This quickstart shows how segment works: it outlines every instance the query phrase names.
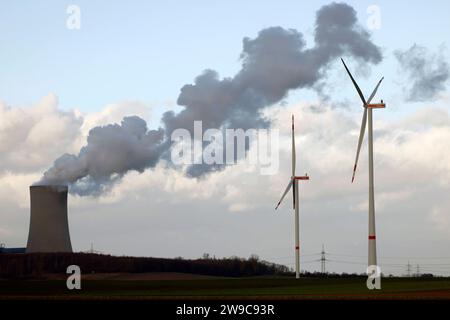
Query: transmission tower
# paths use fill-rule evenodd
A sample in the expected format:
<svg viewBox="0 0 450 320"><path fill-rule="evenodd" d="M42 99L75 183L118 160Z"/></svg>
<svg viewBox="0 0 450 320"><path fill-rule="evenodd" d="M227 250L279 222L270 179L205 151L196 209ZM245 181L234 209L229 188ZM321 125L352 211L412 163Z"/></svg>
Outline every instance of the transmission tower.
<svg viewBox="0 0 450 320"><path fill-rule="evenodd" d="M94 245L93 242L91 242L90 249L84 252L87 252L85 253L96 254L102 254L102 252L94 249Z"/></svg>
<svg viewBox="0 0 450 320"><path fill-rule="evenodd" d="M322 243L322 248L321 257L320 262L321 260L321 273L324 274L326 273L326 265L325 267L326 260L324 246Z"/></svg>
<svg viewBox="0 0 450 320"><path fill-rule="evenodd" d="M416 277L420 277L420 268L419 264L417 264L416 269Z"/></svg>
<svg viewBox="0 0 450 320"><path fill-rule="evenodd" d="M411 275L411 266L409 261L408 260L407 269L407 277L410 277Z"/></svg>

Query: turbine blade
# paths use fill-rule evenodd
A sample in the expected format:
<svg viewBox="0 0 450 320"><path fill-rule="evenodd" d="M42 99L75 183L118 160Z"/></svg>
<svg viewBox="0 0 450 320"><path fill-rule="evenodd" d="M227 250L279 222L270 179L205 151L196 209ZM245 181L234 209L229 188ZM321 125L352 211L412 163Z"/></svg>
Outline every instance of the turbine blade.
<svg viewBox="0 0 450 320"><path fill-rule="evenodd" d="M347 66L342 58L341 59L342 63L343 61L344 66L354 85L364 105L365 108L367 104L367 103L361 90L350 72Z"/></svg>
<svg viewBox="0 0 450 320"><path fill-rule="evenodd" d="M275 209L276 211L280 205L292 186L293 182L293 180L291 179L287 187L282 196Z"/></svg>
<svg viewBox="0 0 450 320"><path fill-rule="evenodd" d="M296 167L296 158L295 141L295 136L294 119L294 115L292 115L292 177L296 176L295 175Z"/></svg>
<svg viewBox="0 0 450 320"><path fill-rule="evenodd" d="M370 104L376 93L381 83L384 79L384 78L383 76L376 86L374 90L369 98L367 102L367 104Z"/></svg>
<svg viewBox="0 0 450 320"><path fill-rule="evenodd" d="M292 186L293 194L293 207L294 211L296 207L296 199L295 195L296 191L296 185L297 184L293 183L293 188ZM292 181L294 182L294 178Z"/></svg>
<svg viewBox="0 0 450 320"><path fill-rule="evenodd" d="M352 180L352 184L354 182L356 170L358 162L360 152L362 143L364 138L366 125L367 121L367 108L365 108L364 111L362 119L361 128L359 137L357 150L355 162L353 170Z"/></svg>

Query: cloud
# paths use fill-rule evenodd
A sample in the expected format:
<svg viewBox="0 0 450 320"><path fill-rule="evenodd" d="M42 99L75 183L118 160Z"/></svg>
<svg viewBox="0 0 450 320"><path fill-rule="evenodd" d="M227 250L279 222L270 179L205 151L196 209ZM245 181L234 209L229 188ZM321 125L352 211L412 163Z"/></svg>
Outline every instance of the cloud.
<svg viewBox="0 0 450 320"><path fill-rule="evenodd" d="M39 180L35 173L48 168L49 163L58 157L58 166L46 176L53 183L65 183L72 176L78 177L85 168L83 162L90 163L94 157L103 157L107 159L100 162L96 161L99 166L91 168L91 174L98 179L110 182L118 177L110 177L110 172L119 170L121 165L135 166L137 170L143 170L138 158L149 160L152 155L142 154L145 143L153 145L154 141L144 137L140 137L142 144L138 147L133 143L132 136L138 137L146 127L146 121L127 116L131 114L136 114L149 119L151 107L138 101L126 101L109 105L99 112L85 115L76 110L64 111L58 108L58 98L53 94L49 94L36 104L26 107L10 107L1 102L0 107L0 151L3 155L0 159L0 177L6 178L14 174L21 174L25 177L34 177L34 181L26 180L25 185L19 184L22 188ZM122 159L135 155L135 162L129 159L120 164L111 155L111 148L117 148L126 144L126 150L120 153L120 149L115 149L113 154ZM55 171L61 168L60 162L68 161L72 164L60 179L55 178ZM76 157L68 155L77 152L87 141L92 143L82 152L91 152L89 156L81 157L78 162ZM93 126L120 121L125 117L121 126L117 124L106 126L104 130L95 130L88 135ZM89 181L85 181L73 192L83 193L88 188L93 186ZM108 146L103 142L108 133L116 136ZM122 136L113 128L122 128ZM107 175L104 171L111 170ZM96 188L102 188L100 183ZM91 151L97 152L94 156ZM130 152L125 156L124 152Z"/></svg>
<svg viewBox="0 0 450 320"><path fill-rule="evenodd" d="M174 170L162 163L158 164L154 169L139 173L135 172L125 175L123 180L108 194L102 197L110 203L116 203L128 195L139 197L143 189L160 190L175 195L172 200L178 203L182 202L203 201L214 198L227 205L230 211L243 211L272 206L278 199L290 175L288 163L290 163L290 127L285 125L290 120L291 114L295 112L298 124L297 139L297 148L298 172L308 172L312 179L304 188L302 196L307 201L317 201L321 199L337 199L350 196L358 198L350 209L362 212L366 206L367 154L366 144L363 145L360 168L355 184L350 183L353 163L359 129L359 120L345 110L339 110L324 105L322 112L318 113L306 103L288 107L277 107L268 114L274 127L280 128L280 172L272 176L262 176L257 168L250 168L244 160L204 179L198 180L184 176L182 172ZM397 121L391 121L375 127L375 156L377 195L377 206L380 210L414 198L432 185L441 190L446 190L450 183L450 150L444 146L450 137L450 123L443 120L449 116L448 111L438 108L429 108L415 112L410 117ZM430 181L430 176L436 177ZM414 184L409 183L413 178Z"/></svg>
<svg viewBox="0 0 450 320"><path fill-rule="evenodd" d="M123 102L106 106L101 112L84 116L78 110L66 111L58 110L58 98L53 94L49 94L36 104L26 108L10 107L0 103L0 151L2 155L0 162L0 175L10 172L18 172L29 173L44 169L56 158L55 165L45 173L40 183L66 184L84 176L84 172L88 173L91 179L85 179L70 191L80 194L96 194L108 185L119 179L122 174L121 170L128 167L141 171L150 163L155 162L158 158L152 159L151 151L158 147L156 141L161 134L156 131L146 132L146 122L140 118L134 117L123 117L128 114L138 114L146 118L150 117L150 108L145 104L138 102ZM118 121L122 120L122 124L110 124L91 131L92 126ZM87 139L88 145L82 148L78 157L70 155L86 143ZM26 182L32 184L37 180ZM92 179L96 179L97 183L93 183ZM141 161L147 161L145 165Z"/></svg>
<svg viewBox="0 0 450 320"><path fill-rule="evenodd" d="M390 205L401 202L406 201L412 196L412 192L407 190L400 190L402 191L397 191L383 192L377 193L376 198L377 204L376 209L382 212ZM352 208L352 210L359 211L366 211L368 207L368 198Z"/></svg>
<svg viewBox="0 0 450 320"><path fill-rule="evenodd" d="M443 231L447 235L449 234L450 226L450 216L449 209L450 203L446 202L443 206L437 206L435 205L432 209L429 215L429 218L438 230Z"/></svg>
<svg viewBox="0 0 450 320"><path fill-rule="evenodd" d="M430 53L428 49L419 45L415 44L405 51L398 50L394 53L400 65L400 69L406 76L406 82L405 89L407 93L407 101L416 102L432 101L437 99L440 93L445 90L445 86L449 78L450 72L449 65L444 55L442 46L437 53Z"/></svg>
<svg viewBox="0 0 450 320"><path fill-rule="evenodd" d="M75 150L74 141L78 134L83 120L79 113L75 111L64 112L58 109L58 102L57 97L53 94L49 94L36 104L27 108L10 107L0 102L0 152L2 155L0 158L0 173L11 170L25 172L30 172L48 165L50 159L54 158L63 152Z"/></svg>
<svg viewBox="0 0 450 320"><path fill-rule="evenodd" d="M162 161L154 169L143 172L152 153L142 152L142 160L126 165L140 169L133 173L124 175L124 183L118 183L114 189L99 200L115 204L126 195L131 194L151 186L169 193L185 194L181 197L187 201L202 200L220 195L221 201L235 208L258 207L261 203L259 196L262 191L246 187L263 179L274 197L285 182L284 176L289 177L288 166L282 165L290 160L290 129L284 124L289 123L291 114L295 113L299 122L297 134L299 170L314 174L321 182L317 187L305 188L306 196L312 199L320 198L325 196L338 197L355 190L353 185L348 184L359 127L359 119L355 119L348 111L325 106L319 113L308 103L293 106L275 107L265 114L270 120L275 128L280 128L280 173L274 176L265 177L259 175L260 170L249 168L244 160L239 163L205 179L197 180L184 176L183 172L174 170ZM429 107L422 109L403 119L378 125L376 129L375 152L376 165L385 168L377 171L377 177L388 189L380 193L390 203L405 192L417 192L417 190L404 191L402 187L412 178L426 185L430 175L442 189L450 185L450 155L446 144L450 137L450 117L446 109ZM116 170L116 165L124 163L121 158L145 146L148 132L144 121L132 117L124 123L104 126L95 129L85 153L95 151L92 156L101 155L105 160L100 168L93 167L96 177L108 176L110 171L123 171L122 167ZM40 165L34 169L11 165L1 176L3 187L19 203L25 207L28 187L39 175ZM27 118L34 116L35 123L40 123L43 118L57 118L62 113L56 108L48 108L46 112L37 113L41 108L41 104L31 108L21 110L22 114L28 112ZM85 128L87 119L102 118L99 114L108 114L109 106L103 111L94 115L76 116L72 118L79 128L66 145L71 145L83 135L81 128ZM363 145L361 164L356 183L360 192L364 193L364 171L366 167ZM28 158L35 159L41 152L41 148L28 148ZM111 134L119 138L112 139L117 144L109 145L103 143L104 134ZM46 134L40 145L52 145L55 137ZM3 158L11 158L10 153L16 153L16 148L10 148L3 153ZM117 150L121 145L132 146L123 153ZM63 116L77 114L73 111L62 114ZM250 206L249 196L256 200ZM46 154L46 160L50 159L51 155ZM80 159L88 157L81 154ZM229 184L234 187L225 188ZM70 156L65 161L72 160Z"/></svg>
<svg viewBox="0 0 450 320"><path fill-rule="evenodd" d="M447 186L450 184L450 155L448 145L448 141L450 141L450 125L439 126L433 125L434 117L430 116L431 124L419 120L416 124L416 130L411 127L406 127L389 130L377 139L377 145L376 154L383 159L383 163L387 164L398 169L396 182L403 183L416 177L421 179L433 179L434 181ZM428 109L427 113L434 113L438 116L447 111L440 109ZM405 175L401 181L397 178L403 173ZM411 120L413 123L418 120Z"/></svg>
<svg viewBox="0 0 450 320"><path fill-rule="evenodd" d="M8 230L3 228L0 228L0 237L2 238L6 238L10 236L11 236L11 231ZM2 243L0 243L0 244L4 244Z"/></svg>
<svg viewBox="0 0 450 320"><path fill-rule="evenodd" d="M123 101L119 103L114 103L107 105L101 110L99 112L86 114L84 118L82 129L83 129L83 134L87 137L89 130L95 127L99 126L103 126L114 123L120 123L124 117L132 115L137 116L147 121L151 120L152 112L152 106L148 104L138 101Z"/></svg>

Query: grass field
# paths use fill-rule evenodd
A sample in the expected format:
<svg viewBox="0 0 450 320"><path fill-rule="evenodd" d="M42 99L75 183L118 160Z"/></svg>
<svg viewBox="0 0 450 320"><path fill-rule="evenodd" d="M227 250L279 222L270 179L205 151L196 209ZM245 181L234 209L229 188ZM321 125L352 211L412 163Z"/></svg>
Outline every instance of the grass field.
<svg viewBox="0 0 450 320"><path fill-rule="evenodd" d="M364 278L338 279L312 279L304 278L299 280L283 278L248 278L232 279L218 278L200 279L196 278L189 280L113 280L109 279L97 280L82 280L82 290L69 291L66 287L65 280L0 280L0 299L144 299L172 299L176 298L203 299L304 299L450 299L450 279L390 278L382 279L382 290L368 291Z"/></svg>

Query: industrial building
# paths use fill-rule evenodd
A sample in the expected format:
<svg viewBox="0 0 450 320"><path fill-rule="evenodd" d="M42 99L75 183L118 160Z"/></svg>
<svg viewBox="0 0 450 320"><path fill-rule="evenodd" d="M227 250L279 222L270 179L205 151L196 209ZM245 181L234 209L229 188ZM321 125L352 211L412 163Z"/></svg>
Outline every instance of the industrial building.
<svg viewBox="0 0 450 320"><path fill-rule="evenodd" d="M68 221L67 199L68 191L68 186L30 186L30 222L28 239L26 253L43 252L72 252Z"/></svg>

